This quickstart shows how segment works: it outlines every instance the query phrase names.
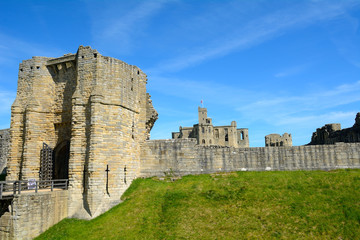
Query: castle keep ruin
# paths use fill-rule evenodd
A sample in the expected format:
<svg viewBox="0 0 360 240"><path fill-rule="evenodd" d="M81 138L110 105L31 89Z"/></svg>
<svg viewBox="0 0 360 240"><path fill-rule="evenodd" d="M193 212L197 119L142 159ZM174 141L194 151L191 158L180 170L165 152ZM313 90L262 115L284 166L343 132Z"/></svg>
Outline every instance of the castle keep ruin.
<svg viewBox="0 0 360 240"><path fill-rule="evenodd" d="M172 139L183 139L192 138L196 139L198 144L205 146L216 145L220 146L243 147L249 147L248 128L243 128L237 129L237 125L235 121L232 121L230 126L212 126L212 119L207 117L207 109L205 108L198 107L198 124L194 124L193 127L180 127L178 132L172 132Z"/></svg>
<svg viewBox="0 0 360 240"><path fill-rule="evenodd" d="M282 136L278 134L270 134L265 136L265 145L266 147L283 146L292 146L292 138L291 134L285 133Z"/></svg>
<svg viewBox="0 0 360 240"><path fill-rule="evenodd" d="M356 114L355 121L355 122L353 126L349 128L341 129L341 124L338 123L328 124L322 127L317 129L312 135L311 142L308 144L310 145L329 144L333 144L337 142L360 142L360 112Z"/></svg>
<svg viewBox="0 0 360 240"><path fill-rule="evenodd" d="M12 106L11 123L11 143L6 180L48 179L69 179L69 216L84 218L92 218L99 215L114 205L120 202L120 197L130 184L134 178L139 177L140 161L140 143L148 139L150 131L157 117L157 113L153 107L150 99L150 95L146 93L147 76L136 66L129 65L119 60L103 56L89 47L80 46L76 54L67 54L60 58L37 57L24 61L20 63L17 94L16 99ZM52 152L47 159L41 158L41 152L46 150Z"/></svg>

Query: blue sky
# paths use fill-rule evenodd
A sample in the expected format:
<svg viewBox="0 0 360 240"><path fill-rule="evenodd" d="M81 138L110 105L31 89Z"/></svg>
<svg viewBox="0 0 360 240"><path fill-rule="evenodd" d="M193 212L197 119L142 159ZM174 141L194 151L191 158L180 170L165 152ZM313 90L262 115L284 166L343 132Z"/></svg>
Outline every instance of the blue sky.
<svg viewBox="0 0 360 240"><path fill-rule="evenodd" d="M171 132L177 131L179 126L191 126L197 122L197 109L202 98L214 125L229 125L233 119L239 128L249 128L250 146L264 146L264 136L271 133L292 133L294 146L309 143L313 131L327 123L341 123L343 128L352 126L356 113L360 111L360 0L325 1L320 0L306 1L257 0L251 1L199 1L182 0L136 1L35 1L0 1L0 128L8 128L10 124L10 107L16 96L18 66L21 61L36 56L58 57L70 52L75 53L79 45L89 45L104 55L114 57L139 67L148 75L148 91L152 96L153 103L159 114L159 118L152 131L152 139L171 138Z"/></svg>

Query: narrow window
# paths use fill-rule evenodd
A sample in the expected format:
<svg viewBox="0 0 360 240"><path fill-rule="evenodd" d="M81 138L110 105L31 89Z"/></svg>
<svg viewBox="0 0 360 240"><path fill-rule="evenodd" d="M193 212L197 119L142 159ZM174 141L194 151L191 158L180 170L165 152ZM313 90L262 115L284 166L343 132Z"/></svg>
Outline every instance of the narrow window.
<svg viewBox="0 0 360 240"><path fill-rule="evenodd" d="M202 143L205 144L205 139L204 140L203 138Z"/></svg>
<svg viewBox="0 0 360 240"><path fill-rule="evenodd" d="M241 132L241 140L244 140L244 132Z"/></svg>
<svg viewBox="0 0 360 240"><path fill-rule="evenodd" d="M204 127L202 127L202 133L206 132L205 131Z"/></svg>
<svg viewBox="0 0 360 240"><path fill-rule="evenodd" d="M132 139L134 139L134 130L135 126L134 128L134 123L133 121L132 128Z"/></svg>
<svg viewBox="0 0 360 240"><path fill-rule="evenodd" d="M124 171L124 183L126 184L127 183L126 178L126 174L127 168L126 170L126 166L125 164Z"/></svg>

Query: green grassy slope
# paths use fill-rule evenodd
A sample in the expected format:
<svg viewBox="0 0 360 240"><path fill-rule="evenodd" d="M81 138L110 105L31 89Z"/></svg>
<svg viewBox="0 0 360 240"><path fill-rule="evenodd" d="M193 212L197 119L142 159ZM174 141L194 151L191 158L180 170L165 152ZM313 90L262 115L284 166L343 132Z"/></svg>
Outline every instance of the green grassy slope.
<svg viewBox="0 0 360 240"><path fill-rule="evenodd" d="M166 181L161 181L156 178L135 180L123 196L124 202L94 220L89 221L66 219L48 230L36 239L193 239L360 239L360 170L339 170L327 172L323 171L261 172L243 172L188 176L174 182Z"/></svg>

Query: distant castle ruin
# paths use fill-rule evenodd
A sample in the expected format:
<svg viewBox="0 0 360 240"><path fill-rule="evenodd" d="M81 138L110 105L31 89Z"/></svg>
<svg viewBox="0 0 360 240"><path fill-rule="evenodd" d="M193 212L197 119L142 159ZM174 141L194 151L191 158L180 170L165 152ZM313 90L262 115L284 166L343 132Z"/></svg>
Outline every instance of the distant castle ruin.
<svg viewBox="0 0 360 240"><path fill-rule="evenodd" d="M248 128L243 128L237 129L237 125L235 121L232 121L230 126L213 126L212 119L207 117L207 109L205 108L198 107L198 124L194 124L193 127L180 127L178 132L172 132L172 139L183 139L192 138L196 139L198 144L205 146L216 145L220 146L243 147L249 147L249 143Z"/></svg>
<svg viewBox="0 0 360 240"><path fill-rule="evenodd" d="M19 67L17 95L11 109L10 136L7 130L0 132L1 155L0 162L7 157L7 175L6 182L0 182L0 239L32 239L64 218L71 217L90 219L95 217L121 202L120 197L135 178L166 175L179 176L183 175L234 171L301 170L352 168L360 168L360 148L359 137L360 112L352 129L341 129L339 124L318 131L313 136L312 145L291 147L292 141L290 134L279 135L275 134L268 135L266 144L273 147L249 147L248 128L238 128L235 120L228 126L213 126L212 119L207 117L207 108L198 108L199 122L191 127L180 127L180 131L172 134L173 139L157 140L149 140L150 132L158 116L146 88L147 76L137 67L110 57L103 56L96 50L89 47L80 46L75 54L67 54L59 58L37 57L23 61ZM50 181L64 178L68 184L67 190L33 192L25 194L20 193L21 182L28 191L37 180ZM8 199L2 199L2 188L7 184L15 188L14 195L11 191ZM19 192L15 187L19 185Z"/></svg>
<svg viewBox="0 0 360 240"><path fill-rule="evenodd" d="M352 142L360 142L360 112L356 114L355 121L355 122L353 126L349 128L341 129L341 124L337 123L333 124L326 124L326 125L322 127L317 129L313 134L310 142L309 145L329 144L333 144L339 142L351 143Z"/></svg>
<svg viewBox="0 0 360 240"><path fill-rule="evenodd" d="M270 134L265 136L265 145L266 147L285 146L292 146L292 138L291 134L285 133L282 136L278 134Z"/></svg>

